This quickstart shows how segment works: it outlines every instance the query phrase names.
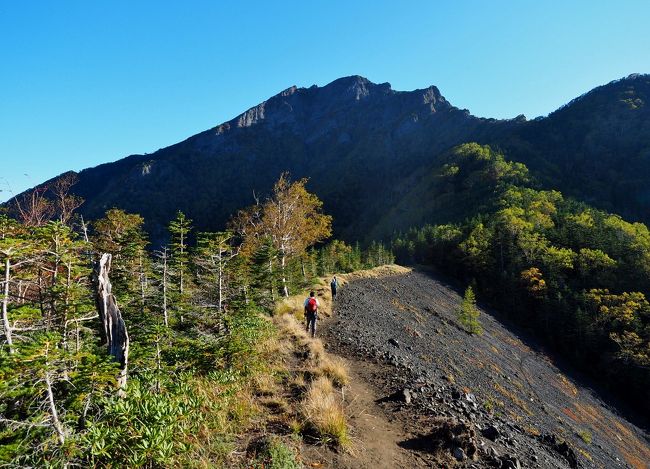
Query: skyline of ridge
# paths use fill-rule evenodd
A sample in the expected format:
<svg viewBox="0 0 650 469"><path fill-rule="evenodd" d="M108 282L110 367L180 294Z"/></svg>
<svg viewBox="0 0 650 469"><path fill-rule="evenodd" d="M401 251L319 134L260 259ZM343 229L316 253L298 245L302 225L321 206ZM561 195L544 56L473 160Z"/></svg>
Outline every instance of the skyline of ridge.
<svg viewBox="0 0 650 469"><path fill-rule="evenodd" d="M650 71L650 42L645 19L650 16L650 4L641 0L630 0L621 5L583 0L551 6L534 2L414 1L404 5L385 0L346 3L339 0L305 3L289 0L271 4L259 1L235 4L197 0L189 4L115 1L110 6L74 0L61 5L45 2L13 3L0 6L3 66L0 82L0 159L7 164L0 180L0 190L6 191L9 183L14 194L69 169L79 170L132 154L149 153L225 121L293 84L300 86L323 85L339 77L360 74L375 82L390 82L396 90L411 90L434 84L451 103L480 117L513 118L522 113L529 119L549 113L587 90L632 73Z"/></svg>
<svg viewBox="0 0 650 469"><path fill-rule="evenodd" d="M395 89L390 82L375 82L362 75L350 75L337 78L321 86L314 84L307 86L292 85L283 89L252 106L223 121L204 129L197 129L191 134L181 138L176 142L161 146L154 150L138 153L132 152L117 156L112 159L77 168L64 168L59 172L39 181L31 181L19 192L12 188L10 182L4 177L0 182L0 203L5 202L28 189L36 187L70 171L77 173L103 164L116 162L129 156L154 154L161 150L185 141L203 133L210 132L223 126L236 121L271 100L282 96L288 92L303 91L314 89L325 89L336 83L346 80L359 79L375 87L386 85L388 89L394 93L412 93L435 89L441 98L453 108L468 111L471 116L481 119L513 120L523 116L528 120L544 118L553 113L573 103L597 89L623 80L650 75L646 73L635 72L625 76L613 79L584 92L550 111L545 115L532 118L522 113L508 118L499 118L488 116L478 116L473 114L470 109L458 107L454 103L447 100L443 92L434 84L409 90L401 90ZM31 180L28 174L23 174Z"/></svg>

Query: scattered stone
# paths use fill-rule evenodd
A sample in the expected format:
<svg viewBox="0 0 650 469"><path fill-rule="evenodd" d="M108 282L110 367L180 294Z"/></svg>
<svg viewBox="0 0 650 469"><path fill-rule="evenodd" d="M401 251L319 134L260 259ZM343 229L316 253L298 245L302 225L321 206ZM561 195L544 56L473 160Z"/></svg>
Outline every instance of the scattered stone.
<svg viewBox="0 0 650 469"><path fill-rule="evenodd" d="M399 347L399 341L394 338L390 338L387 342L395 347Z"/></svg>
<svg viewBox="0 0 650 469"><path fill-rule="evenodd" d="M553 434L545 434L540 437L541 441L549 446L565 458L569 464L572 469L578 468L578 463L576 454L574 450L569 446L567 442L558 438Z"/></svg>
<svg viewBox="0 0 650 469"><path fill-rule="evenodd" d="M501 469L521 469L521 464L517 457L506 455L500 458L501 464Z"/></svg>
<svg viewBox="0 0 650 469"><path fill-rule="evenodd" d="M408 389L403 389L402 392L402 399L404 403L408 405L411 403L412 399L411 391Z"/></svg>
<svg viewBox="0 0 650 469"><path fill-rule="evenodd" d="M491 425L481 431L481 434L486 438L494 442L501 436L499 431L495 426Z"/></svg>
<svg viewBox="0 0 650 469"><path fill-rule="evenodd" d="M453 450L453 455L456 460L460 461L464 461L467 457L463 449L459 447L455 447Z"/></svg>
<svg viewBox="0 0 650 469"><path fill-rule="evenodd" d="M438 418L431 435L431 440L434 446L433 450L446 448L459 460L469 459L476 460L478 456L478 442L475 431L471 423L464 422L451 418ZM458 449L463 451L463 459L459 459L456 454L459 454Z"/></svg>

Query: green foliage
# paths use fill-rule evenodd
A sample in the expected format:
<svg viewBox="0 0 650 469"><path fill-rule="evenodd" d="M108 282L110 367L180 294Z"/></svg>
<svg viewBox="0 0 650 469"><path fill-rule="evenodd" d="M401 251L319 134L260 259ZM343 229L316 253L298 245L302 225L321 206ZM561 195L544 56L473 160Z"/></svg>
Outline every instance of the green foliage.
<svg viewBox="0 0 650 469"><path fill-rule="evenodd" d="M304 245L283 259L271 236L262 237L250 253L241 246L242 239L231 232L198 233L195 246L190 246L191 222L180 211L169 225L171 244L154 253L148 252L142 217L113 208L93 224L90 243L62 222L45 222L28 227L0 213L0 274L3 344L0 355L0 463L28 466L149 467L186 466L198 457L213 464L226 464L235 434L243 430L254 410L243 395L255 377L268 371L265 343L277 333L264 315L284 288L294 292L306 285L326 267L346 271L393 261L391 252L375 242L366 251L335 240L328 247L306 251ZM130 337L128 379L118 396L116 382L119 367L105 349L104 331L98 320L91 279L92 261L105 251L113 255L109 277ZM280 444L270 447L265 461L273 467L294 467L295 457L289 448ZM302 180L298 194L320 207L313 195L305 193ZM322 215L323 230L329 230L329 217Z"/></svg>
<svg viewBox="0 0 650 469"><path fill-rule="evenodd" d="M186 285L189 260L189 235L192 229L192 220L188 219L183 212L178 211L175 219L171 221L168 228L171 238L170 248L171 254L171 263L173 268L174 276L173 274L175 288L179 295L183 295Z"/></svg>
<svg viewBox="0 0 650 469"><path fill-rule="evenodd" d="M182 375L173 380L166 380L161 391L156 392L153 380L145 377L130 381L127 397L123 399L115 396L108 397L96 404L103 409L89 424L82 442L88 447L87 462L92 466L110 466L147 467L167 465L175 455L186 450L185 438L193 428L192 420L198 412L200 402L188 384L188 377Z"/></svg>
<svg viewBox="0 0 650 469"><path fill-rule="evenodd" d="M481 204L481 214L469 210L465 221L454 224L425 226L395 237L393 248L400 262L432 264L461 279L476 279L477 287L484 297L521 324L532 328L552 345L580 366L630 398L647 412L650 408L643 397L650 383L650 313L647 299L650 292L650 232L644 224L626 222L622 218L565 198L557 191L540 190L520 185L527 179L519 176L512 179L498 179L493 191ZM459 210L474 190L475 180L489 180L495 174L494 165L508 165L483 147L472 145L453 151L455 170L443 170L458 189ZM480 167L487 160L495 163ZM521 176L526 171L514 171Z"/></svg>
<svg viewBox="0 0 650 469"><path fill-rule="evenodd" d="M476 305L476 301L474 292L471 286L468 286L465 291L463 299L457 311L459 321L464 328L471 334L475 334L479 335L482 334L483 330L478 318L479 318L480 313Z"/></svg>
<svg viewBox="0 0 650 469"><path fill-rule="evenodd" d="M294 450L279 439L275 438L271 438L268 442L267 440L258 454L253 466L256 469L301 469L303 466L297 460L297 456Z"/></svg>
<svg viewBox="0 0 650 469"><path fill-rule="evenodd" d="M583 440L583 442L589 445L592 441L592 433L587 430L583 430L578 432L578 436Z"/></svg>
<svg viewBox="0 0 650 469"><path fill-rule="evenodd" d="M146 264L148 257L145 249L148 244L148 238L143 229L144 220L140 215L127 213L118 209L109 209L104 217L93 223L94 233L91 239L95 252L103 252L112 254L111 279L118 302L122 306L129 306L134 303L142 306L141 296L143 279L147 265Z"/></svg>
<svg viewBox="0 0 650 469"><path fill-rule="evenodd" d="M362 249L358 243L353 246L351 246L342 241L335 240L330 243L311 253L315 260L315 268L312 267L313 276L322 276L334 273L342 273L371 268L386 264L390 264L394 262L395 258L391 250L382 243L373 241L366 249Z"/></svg>

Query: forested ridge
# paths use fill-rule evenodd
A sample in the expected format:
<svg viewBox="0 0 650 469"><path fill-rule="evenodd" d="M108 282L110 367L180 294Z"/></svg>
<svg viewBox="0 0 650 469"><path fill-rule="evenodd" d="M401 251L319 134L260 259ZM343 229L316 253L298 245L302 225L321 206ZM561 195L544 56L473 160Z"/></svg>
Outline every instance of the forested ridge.
<svg viewBox="0 0 650 469"><path fill-rule="evenodd" d="M166 240L165 226L178 208L193 220L199 231L222 231L232 214L249 203L252 192L262 195L270 192L280 174L288 170L296 177L310 177L309 188L323 201L325 210L334 217L333 228L336 237L351 242L366 241L391 235L394 229L404 230L438 216L439 207L425 211L403 197L452 147L473 141L500 149L510 161L524 162L543 188L558 190L593 206L619 214L632 221L650 222L650 106L650 75L632 75L596 88L547 116L528 120L524 116L503 120L476 117L450 103L435 86L413 91L394 91L388 83L377 84L359 76L343 77L323 87L289 88L230 120L154 153L132 156L78 172L79 181L71 191L86 200L79 210L87 218L98 219L113 206L144 217L147 230L156 244Z"/></svg>
<svg viewBox="0 0 650 469"><path fill-rule="evenodd" d="M66 191L74 183L33 193L29 204L21 204L17 220L0 213L0 254L2 278L2 346L0 350L0 464L21 467L68 467L72 465L108 467L137 467L186 466L190 464L228 465L239 434L250 426L259 412L251 396L265 379L275 381L278 328L268 318L278 299L303 290L317 275L354 270L392 261L390 252L376 242L365 250L338 241L322 244L330 235L331 217L322 213L320 200L305 190L305 180L292 182L283 174L269 197L234 215L227 231L196 233L191 220L180 211L168 224L169 244L151 247L142 216L111 208L99 220L87 221L73 212L82 201ZM270 451L289 453L287 448L275 445ZM110 320L106 309L114 308Z"/></svg>
<svg viewBox="0 0 650 469"><path fill-rule="evenodd" d="M509 161L488 146L464 144L448 152L439 168L423 184L430 189L427 203L444 204L456 210L457 219L465 213L465 218L455 223L434 224L412 229L396 237L392 245L398 261L433 265L467 283L475 283L482 299L493 304L500 313L542 338L544 342L608 388L629 400L639 412L650 415L647 392L650 381L650 304L648 300L650 281L650 232L645 224L628 222L618 216L565 197L556 190L542 190L523 164Z"/></svg>

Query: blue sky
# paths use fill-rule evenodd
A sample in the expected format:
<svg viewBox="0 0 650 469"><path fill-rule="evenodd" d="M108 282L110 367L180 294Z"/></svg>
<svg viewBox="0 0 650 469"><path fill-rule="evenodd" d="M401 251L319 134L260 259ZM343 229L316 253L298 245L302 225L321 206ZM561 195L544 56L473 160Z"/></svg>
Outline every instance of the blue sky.
<svg viewBox="0 0 650 469"><path fill-rule="evenodd" d="M0 5L0 200L69 169L78 170L136 153L151 152L218 124L290 86L323 85L341 76L360 74L376 82L390 82L396 90L409 90L435 84L453 104L480 116L506 118L523 113L530 118L546 114L587 90L634 72L650 73L650 4L647 0L605 1L456 0L452 1L183 1L4 1Z"/></svg>

